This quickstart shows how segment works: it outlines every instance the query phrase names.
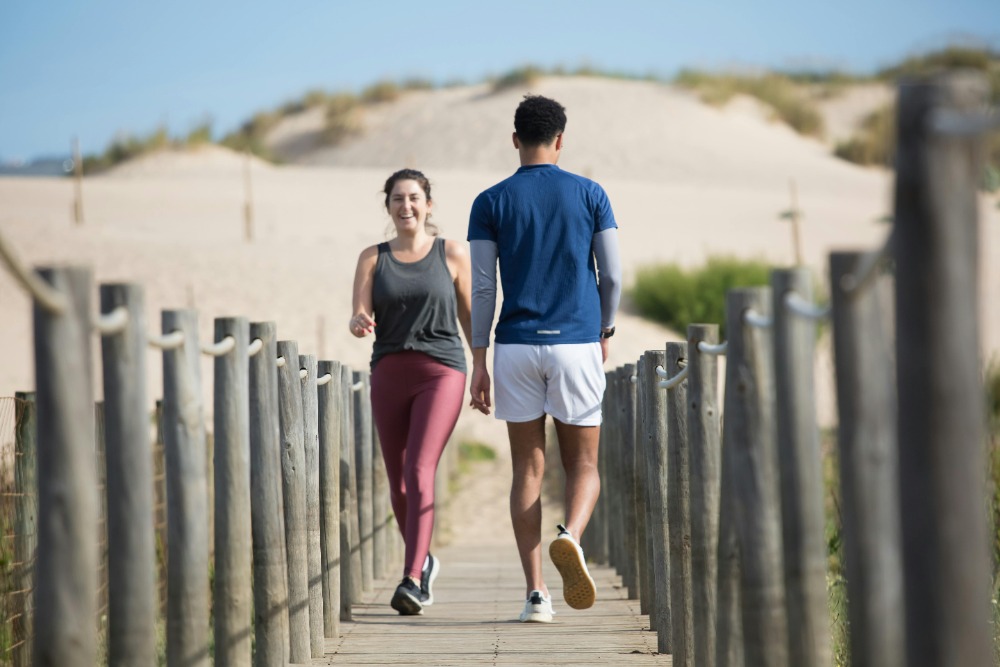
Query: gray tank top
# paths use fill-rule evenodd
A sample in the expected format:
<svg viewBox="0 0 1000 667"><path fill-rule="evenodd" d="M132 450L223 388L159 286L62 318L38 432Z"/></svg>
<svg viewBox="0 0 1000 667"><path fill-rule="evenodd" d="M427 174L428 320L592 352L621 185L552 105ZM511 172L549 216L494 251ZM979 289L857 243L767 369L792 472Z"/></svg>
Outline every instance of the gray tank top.
<svg viewBox="0 0 1000 667"><path fill-rule="evenodd" d="M376 326L371 368L386 354L412 350L425 353L446 366L466 372L466 360L457 325L457 303L453 280L447 265L444 239L436 238L430 251L423 259L410 263L399 262L392 254L387 242L379 244L373 283L373 304Z"/></svg>

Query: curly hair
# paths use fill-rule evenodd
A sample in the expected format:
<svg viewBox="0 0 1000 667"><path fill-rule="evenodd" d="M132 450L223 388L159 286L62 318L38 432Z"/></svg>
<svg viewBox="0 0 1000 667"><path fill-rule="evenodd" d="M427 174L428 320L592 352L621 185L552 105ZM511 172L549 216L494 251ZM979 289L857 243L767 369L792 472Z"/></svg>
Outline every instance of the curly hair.
<svg viewBox="0 0 1000 667"><path fill-rule="evenodd" d="M536 146L551 143L557 136L565 130L567 120L564 107L555 100L537 95L526 95L515 111L514 120L515 131L520 141L527 146Z"/></svg>
<svg viewBox="0 0 1000 667"><path fill-rule="evenodd" d="M384 204L387 211L389 210L390 198L393 189L397 182L405 180L412 180L416 182L423 191L428 202L432 201L430 180L420 171L410 168L404 168L393 173L386 181L383 190L385 196L384 200ZM425 228L427 232L433 236L437 236L440 232L437 226L430 222L430 214L428 213L425 223ZM387 232L392 226L390 225Z"/></svg>

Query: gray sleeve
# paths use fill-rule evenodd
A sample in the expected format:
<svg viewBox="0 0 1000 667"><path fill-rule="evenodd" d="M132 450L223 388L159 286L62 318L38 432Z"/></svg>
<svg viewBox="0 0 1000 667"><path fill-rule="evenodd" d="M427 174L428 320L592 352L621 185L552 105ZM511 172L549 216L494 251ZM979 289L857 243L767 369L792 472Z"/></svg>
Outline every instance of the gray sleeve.
<svg viewBox="0 0 1000 667"><path fill-rule="evenodd" d="M472 348L482 348L489 347L490 334L496 306L498 249L495 242L487 240L471 240L470 246L472 273L471 317L472 321Z"/></svg>
<svg viewBox="0 0 1000 667"><path fill-rule="evenodd" d="M619 305L622 287L622 270L620 261L617 228L612 228L600 232L594 235L592 244L598 275L598 285L601 307L601 324L603 330L614 326L616 313Z"/></svg>

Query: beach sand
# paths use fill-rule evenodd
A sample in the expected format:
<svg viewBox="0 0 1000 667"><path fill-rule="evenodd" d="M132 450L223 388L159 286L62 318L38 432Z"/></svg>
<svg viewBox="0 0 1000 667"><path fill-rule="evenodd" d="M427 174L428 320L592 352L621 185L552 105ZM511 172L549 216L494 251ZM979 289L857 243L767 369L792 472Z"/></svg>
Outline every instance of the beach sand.
<svg viewBox="0 0 1000 667"><path fill-rule="evenodd" d="M512 112L524 89L492 94L480 87L420 92L371 113L366 135L339 148L297 152L301 165L274 166L257 161L252 164L254 241L244 241L244 157L213 147L187 154L159 153L83 181L85 224L76 227L72 220L73 184L69 179L0 178L0 230L29 265L82 264L93 266L96 282L136 282L145 286L147 326L157 332L161 309L193 307L199 311L201 341L210 341L214 317L238 315L276 322L279 338L297 340L301 351L367 368L372 339L355 339L348 331L353 273L360 249L383 240L389 223L379 190L390 172L405 165L424 169L434 185L434 219L445 237L465 239L468 211L476 194L515 171L518 157L510 142ZM543 80L533 89L565 103L570 117L561 167L593 177L606 188L618 219L626 285L643 264L668 261L696 267L712 254L764 259L782 267L794 259L789 223L778 218L790 206L789 183L794 179L802 212L803 258L822 284L825 279L827 254L834 249L873 249L883 242L890 228L877 220L891 211L892 179L887 171L853 166L831 156L827 144L800 136L743 104L721 109L706 106L689 94L664 85L640 82L576 78ZM5 272L0 272L0 342L5 356L0 368L0 397L34 388L30 300ZM981 208L982 340L986 356L1000 354L1000 211L984 197ZM636 316L625 302L611 346L610 369L683 336ZM466 409L457 434L505 449L504 424ZM818 410L823 424L835 421L828 335L817 353ZM150 349L148 361L150 399L161 396L160 354ZM202 370L207 413L211 411L211 360L205 357ZM100 399L99 342L94 336L95 391ZM299 118L301 132L309 132L308 118Z"/></svg>

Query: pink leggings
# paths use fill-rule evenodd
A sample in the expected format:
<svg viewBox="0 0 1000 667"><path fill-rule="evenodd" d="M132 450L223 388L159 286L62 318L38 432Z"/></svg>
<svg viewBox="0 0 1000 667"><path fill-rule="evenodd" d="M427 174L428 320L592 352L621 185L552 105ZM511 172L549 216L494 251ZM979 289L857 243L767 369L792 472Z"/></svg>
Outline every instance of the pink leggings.
<svg viewBox="0 0 1000 667"><path fill-rule="evenodd" d="M434 519L435 475L439 460L456 423L463 401L466 377L464 373L444 365L421 352L409 351L387 355L378 361L371 375L371 395L373 415L378 432L389 482L392 507L405 542L404 575L420 579L423 564L429 549Z"/></svg>

